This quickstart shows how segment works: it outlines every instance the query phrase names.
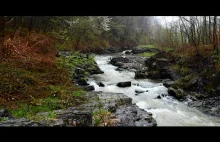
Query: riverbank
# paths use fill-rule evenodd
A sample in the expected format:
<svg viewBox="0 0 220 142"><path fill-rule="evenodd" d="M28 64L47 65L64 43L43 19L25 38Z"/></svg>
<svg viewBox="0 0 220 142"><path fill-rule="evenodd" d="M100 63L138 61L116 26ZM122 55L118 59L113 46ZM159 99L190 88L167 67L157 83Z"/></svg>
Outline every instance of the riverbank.
<svg viewBox="0 0 220 142"><path fill-rule="evenodd" d="M59 68L66 68L70 74L70 78L77 89L74 91L56 88L53 88L52 96L54 96L55 100L40 101L36 104L28 105L26 112L32 116L24 115L24 108L21 112L18 108L14 113L23 114L16 118L3 109L0 112L1 119L0 126L55 126L62 127L85 126L145 126L150 127L159 125L160 126L207 126L214 126L219 124L217 118L213 118L205 115L195 109L191 109L186 106L200 105L203 98L193 96L189 90L174 87L177 80L181 78L181 73L182 69L178 73L173 66L177 62L170 62L167 54L158 50L156 51L145 47L145 49L142 48L130 50L109 55L107 54L95 56L87 54L81 54L77 52L58 52L57 56ZM51 106L49 112L42 109L37 109L45 106ZM206 105L212 106L209 99L207 98ZM149 58L148 52L153 53ZM37 111L31 112L35 107ZM210 97L212 103L214 98ZM186 96L181 97L182 93ZM148 55L144 58L142 55ZM64 101L60 104L61 99ZM63 103L67 105L62 106ZM206 111L210 111L208 108Z"/></svg>
<svg viewBox="0 0 220 142"><path fill-rule="evenodd" d="M194 107L207 114L214 116L220 116L219 99L220 99L219 94L219 60L218 53L207 49L203 49L204 53L188 55L186 50L186 55L179 55L178 52L166 51L162 51L149 58L145 60L143 68L138 70L135 74L135 78L141 79L146 78L157 80L161 80L164 86L168 87L168 94L175 97L178 101L186 102L190 107ZM165 96L163 94L157 97L160 98Z"/></svg>
<svg viewBox="0 0 220 142"><path fill-rule="evenodd" d="M156 121L152 118L152 114L145 111L139 108L134 104L132 102L130 98L123 94L114 93L94 92L89 92L94 90L94 86L89 85L87 82L90 75L95 74L101 74L103 73L98 66L91 55L82 54L73 52L60 52L56 55L58 58L58 64L60 68L66 67L72 75L72 80L78 89L77 91L65 90L60 90L60 88L53 88L55 92L51 94L56 100L56 102L65 101L66 105L61 107L61 103L57 103L49 102L43 105L53 105L54 107L48 112L37 108L42 107L42 104L32 105L27 105L28 108L21 108L10 110L8 113L7 109L2 109L0 117L1 118L0 125L4 127L17 126L66 126L70 127L75 126L145 126L149 127L156 126ZM36 111L30 114L29 108ZM72 106L76 101L81 103ZM66 99L62 98L65 93ZM51 99L47 100L51 102ZM20 114L16 115L13 114Z"/></svg>
<svg viewBox="0 0 220 142"><path fill-rule="evenodd" d="M209 116L197 110L199 109L189 107L185 102L179 101L172 96L168 96L168 89L163 84L161 80L147 79L135 79L135 69L128 69L118 70L116 66L111 65L111 61L115 58L122 57L132 59L128 62L134 62L131 57L134 55L125 55L121 52L122 53L107 55L96 55L95 59L101 70L105 72L102 74L92 75L89 80L89 84L94 86L96 91L100 91L108 93L122 93L131 98L132 98L132 102L136 104L139 108L143 109L148 112L152 113L152 117L157 121L157 126L219 126L220 122L219 118ZM99 86L99 82L102 82L103 86ZM161 95L161 99L157 97Z"/></svg>

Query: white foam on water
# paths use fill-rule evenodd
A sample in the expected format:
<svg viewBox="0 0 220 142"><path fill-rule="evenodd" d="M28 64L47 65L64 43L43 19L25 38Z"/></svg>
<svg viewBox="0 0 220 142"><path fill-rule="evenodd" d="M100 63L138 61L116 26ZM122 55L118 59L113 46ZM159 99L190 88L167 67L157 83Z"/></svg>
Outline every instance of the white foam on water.
<svg viewBox="0 0 220 142"><path fill-rule="evenodd" d="M89 80L89 83L95 87L95 91L99 91L117 93L122 93L132 98L132 101L139 107L147 111L152 113L157 122L158 126L220 126L220 119L216 117L212 117L204 114L194 108L189 107L185 104L176 100L169 96L158 99L154 99L159 95L163 94L168 95L167 89L162 83L158 83L148 79L140 79L136 80L134 79L135 73L130 71L118 71L114 69L118 68L109 63L111 56L96 56L95 59L101 70L104 71L104 74L93 75ZM115 85L119 82L123 82L124 81L131 81L132 85L131 87L120 88ZM141 93L135 96L135 89L139 89L147 91L148 89L148 92ZM100 81L105 84L105 87L100 87L95 83Z"/></svg>

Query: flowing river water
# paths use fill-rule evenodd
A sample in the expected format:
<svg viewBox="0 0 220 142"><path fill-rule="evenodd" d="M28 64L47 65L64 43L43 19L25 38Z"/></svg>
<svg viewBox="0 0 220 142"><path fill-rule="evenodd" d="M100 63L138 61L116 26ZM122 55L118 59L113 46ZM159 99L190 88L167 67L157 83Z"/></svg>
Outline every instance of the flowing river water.
<svg viewBox="0 0 220 142"><path fill-rule="evenodd" d="M187 106L186 102L180 102L172 97L170 96L163 97L160 99L154 99L159 95L163 94L168 95L168 90L161 82L157 82L149 79L134 79L135 73L131 71L127 70L123 71L118 71L114 69L118 68L110 64L109 65L110 58L114 56L108 55L96 55L95 59L101 70L104 71L104 74L93 75L89 80L89 84L94 85L95 91L99 91L117 93L122 93L126 95L131 98L133 102L139 107L147 111L152 113L157 122L157 126L220 126L220 118L209 116L201 112L195 108L191 108ZM132 85L131 87L121 88L116 86L117 82L122 82L124 81L131 81ZM146 92L135 95L135 89L143 90ZM99 87L96 82L101 82L106 85L103 87Z"/></svg>

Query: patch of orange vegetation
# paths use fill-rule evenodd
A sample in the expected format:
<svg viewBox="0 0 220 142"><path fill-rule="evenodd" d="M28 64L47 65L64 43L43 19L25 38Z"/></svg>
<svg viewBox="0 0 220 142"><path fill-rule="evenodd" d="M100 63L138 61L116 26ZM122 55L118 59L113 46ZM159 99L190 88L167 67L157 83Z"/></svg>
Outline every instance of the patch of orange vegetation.
<svg viewBox="0 0 220 142"><path fill-rule="evenodd" d="M14 108L18 105L17 101L22 102L29 102L34 99L42 98L46 97L50 94L49 85L58 85L63 84L72 85L69 75L68 71L65 69L58 69L55 62L56 60L56 49L54 45L54 41L50 37L43 33L38 33L34 32L28 33L24 36L20 36L18 31L12 39L9 34L5 36L4 47L7 52L7 56L0 56L0 61L1 65L6 65L10 68L14 68L12 70L5 68L4 72L0 72L2 76L3 80L7 82L1 84L7 84L16 85L16 83L21 83L22 86L28 85L24 90L18 92L14 91L14 93L8 93L8 91L0 91L0 106L4 106ZM26 80L22 76L22 74L18 75L12 74L12 71L18 69L22 71L21 73L25 73L25 71L31 72L29 77L34 77L37 82L33 85L25 84L19 80ZM0 87L8 88L4 85ZM12 83L17 82L14 84Z"/></svg>
<svg viewBox="0 0 220 142"><path fill-rule="evenodd" d="M42 33L30 32L32 33L27 33L26 36L19 36L19 32L16 32L12 40L10 37L10 35L7 35L4 42L4 48L6 48L9 53L8 52L8 57L13 58L31 58L36 60L49 62L53 61L54 58L56 53L56 49L55 49L53 40L44 34Z"/></svg>
<svg viewBox="0 0 220 142"><path fill-rule="evenodd" d="M185 44L181 45L181 47L178 47L174 49L174 54L183 56L184 57L188 57L195 56L197 54L196 47L193 46L189 44ZM199 54L204 56L205 57L209 56L213 51L213 45L199 45L201 46L197 46L198 52Z"/></svg>

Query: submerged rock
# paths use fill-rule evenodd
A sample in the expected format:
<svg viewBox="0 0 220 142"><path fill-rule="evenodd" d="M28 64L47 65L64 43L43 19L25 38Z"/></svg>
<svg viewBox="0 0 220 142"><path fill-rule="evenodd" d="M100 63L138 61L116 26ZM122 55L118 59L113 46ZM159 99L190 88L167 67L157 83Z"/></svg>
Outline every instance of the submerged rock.
<svg viewBox="0 0 220 142"><path fill-rule="evenodd" d="M128 82L121 82L117 83L117 86L120 87L130 87L131 85L131 81L126 81Z"/></svg>
<svg viewBox="0 0 220 142"><path fill-rule="evenodd" d="M119 67L115 69L118 71L124 71L125 69Z"/></svg>

